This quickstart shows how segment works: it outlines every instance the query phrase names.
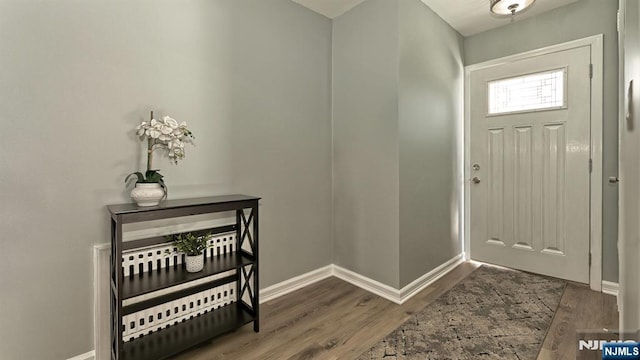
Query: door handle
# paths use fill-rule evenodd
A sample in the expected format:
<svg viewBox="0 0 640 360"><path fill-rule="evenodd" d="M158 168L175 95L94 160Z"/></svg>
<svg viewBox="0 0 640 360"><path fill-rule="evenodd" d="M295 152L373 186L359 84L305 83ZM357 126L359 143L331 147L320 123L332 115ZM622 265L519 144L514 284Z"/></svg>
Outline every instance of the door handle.
<svg viewBox="0 0 640 360"><path fill-rule="evenodd" d="M480 178L476 176L477 177L473 177L472 180L472 182L475 184L479 184L481 182Z"/></svg>
<svg viewBox="0 0 640 360"><path fill-rule="evenodd" d="M612 184L615 184L619 182L621 180L616 176L612 176L608 178L608 182Z"/></svg>

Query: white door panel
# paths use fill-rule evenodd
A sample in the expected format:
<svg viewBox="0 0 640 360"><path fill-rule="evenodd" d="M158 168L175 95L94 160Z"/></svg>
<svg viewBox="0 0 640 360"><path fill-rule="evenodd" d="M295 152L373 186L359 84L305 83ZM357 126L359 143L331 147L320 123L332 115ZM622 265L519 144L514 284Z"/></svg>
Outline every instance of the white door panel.
<svg viewBox="0 0 640 360"><path fill-rule="evenodd" d="M471 227L471 255L473 259L558 277L585 283L589 282L589 218L590 98L590 79L589 74L590 48L586 46L473 71L470 75L471 105L470 112L470 176L480 181L471 183ZM566 104L563 108L488 116L488 81L553 70L566 69ZM474 164L479 166L478 170L473 169Z"/></svg>

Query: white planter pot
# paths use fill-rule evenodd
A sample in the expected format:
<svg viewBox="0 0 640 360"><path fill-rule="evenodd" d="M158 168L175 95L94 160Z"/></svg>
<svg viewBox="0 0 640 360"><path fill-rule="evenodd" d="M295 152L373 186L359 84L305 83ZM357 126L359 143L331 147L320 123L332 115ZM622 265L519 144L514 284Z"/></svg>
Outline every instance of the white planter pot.
<svg viewBox="0 0 640 360"><path fill-rule="evenodd" d="M203 270L204 262L204 258L202 254L198 255L192 256L187 255L185 256L186 260L186 270L189 272L194 273Z"/></svg>
<svg viewBox="0 0 640 360"><path fill-rule="evenodd" d="M164 196L164 191L161 186L157 183L136 183L136 187L132 190L131 195L132 199L136 202L138 206L144 207L149 206L157 206Z"/></svg>

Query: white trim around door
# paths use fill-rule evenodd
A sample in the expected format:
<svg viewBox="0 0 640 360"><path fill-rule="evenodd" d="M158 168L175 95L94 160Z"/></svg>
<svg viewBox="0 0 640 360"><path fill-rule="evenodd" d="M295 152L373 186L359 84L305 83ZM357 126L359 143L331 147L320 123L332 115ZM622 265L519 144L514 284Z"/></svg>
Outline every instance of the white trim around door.
<svg viewBox="0 0 640 360"><path fill-rule="evenodd" d="M469 194L470 180L469 146L470 136L470 75L472 71L499 65L536 56L567 50L579 47L590 46L592 70L591 103L591 152L592 168L590 184L591 197L590 202L590 254L591 258L589 283L592 290L602 291L602 166L603 86L603 34L589 37L513 55L466 66L465 71L465 108L464 131L464 180L463 184L464 204L464 227L463 242L465 255L470 259L470 198Z"/></svg>

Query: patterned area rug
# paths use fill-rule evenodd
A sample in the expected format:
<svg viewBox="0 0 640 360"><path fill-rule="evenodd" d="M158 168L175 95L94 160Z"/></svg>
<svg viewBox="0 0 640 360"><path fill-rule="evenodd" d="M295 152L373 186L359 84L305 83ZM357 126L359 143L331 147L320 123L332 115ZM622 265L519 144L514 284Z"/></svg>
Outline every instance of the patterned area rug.
<svg viewBox="0 0 640 360"><path fill-rule="evenodd" d="M434 359L502 359L535 360L562 295L566 284L564 281L514 270L503 269L486 266L482 266L427 306L369 350L360 356L359 360L382 359L387 360L414 359L419 360Z"/></svg>

